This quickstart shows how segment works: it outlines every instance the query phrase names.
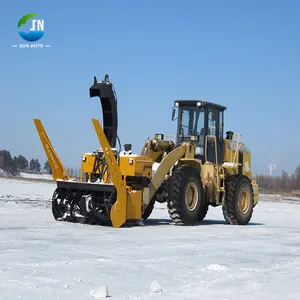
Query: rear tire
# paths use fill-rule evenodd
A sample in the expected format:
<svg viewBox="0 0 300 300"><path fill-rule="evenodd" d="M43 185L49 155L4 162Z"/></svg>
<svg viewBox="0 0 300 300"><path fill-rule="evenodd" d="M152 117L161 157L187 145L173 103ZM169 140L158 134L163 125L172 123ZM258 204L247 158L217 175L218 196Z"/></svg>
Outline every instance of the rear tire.
<svg viewBox="0 0 300 300"><path fill-rule="evenodd" d="M225 186L226 192L224 204L222 209L224 218L227 223L233 225L247 225L251 219L253 213L254 201L254 196L251 182L246 176L242 175L234 175L225 181Z"/></svg>
<svg viewBox="0 0 300 300"><path fill-rule="evenodd" d="M170 179L168 189L168 211L171 218L175 224L192 225L201 219L205 217L207 211L205 202L204 197L204 191L203 189L199 171L196 169L188 165L183 165L175 168Z"/></svg>

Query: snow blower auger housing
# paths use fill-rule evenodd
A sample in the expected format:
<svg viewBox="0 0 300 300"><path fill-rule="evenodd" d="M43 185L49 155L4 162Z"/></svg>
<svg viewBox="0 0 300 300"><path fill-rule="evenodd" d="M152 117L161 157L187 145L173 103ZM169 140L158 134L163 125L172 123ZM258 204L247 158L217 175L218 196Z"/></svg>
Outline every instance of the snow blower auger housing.
<svg viewBox="0 0 300 300"><path fill-rule="evenodd" d="M131 144L125 144L125 151L116 150L117 134L117 101L113 86L106 75L104 81L98 82L96 77L90 89L90 97L99 96L103 112L103 129L98 119L91 119L101 147L92 153L86 153L82 155L80 180L71 179L56 153L40 120L33 119L52 170L53 177L57 184L52 201L52 211L54 219L105 225L112 225L117 228L129 221L139 221L147 219L151 214L156 202L167 203L169 215L175 224L191 225L204 219L210 206L222 206L224 219L229 224L245 225L249 223L258 200L258 187L255 174L251 170L251 152L240 140L240 135L227 130L225 139L223 135L224 106L204 101L192 100L175 101L172 113L172 121L177 120L177 131L175 141L165 139L163 134L155 134L154 138L146 140L140 155L131 153Z"/></svg>

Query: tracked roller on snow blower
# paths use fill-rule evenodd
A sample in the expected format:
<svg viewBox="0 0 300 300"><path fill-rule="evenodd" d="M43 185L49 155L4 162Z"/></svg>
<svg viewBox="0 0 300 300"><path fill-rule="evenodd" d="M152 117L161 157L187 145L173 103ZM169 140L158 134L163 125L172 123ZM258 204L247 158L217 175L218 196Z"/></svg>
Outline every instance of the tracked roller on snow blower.
<svg viewBox="0 0 300 300"><path fill-rule="evenodd" d="M98 82L94 76L94 83L90 88L90 97L98 96L102 105L103 119L103 129L98 119L91 119L101 147L92 153L82 154L81 171L81 180L75 180L71 178L56 153L40 120L34 119L37 130L52 170L53 177L57 185L52 201L52 212L55 219L120 227L128 221L138 221L145 220L151 215L155 202L166 203L170 217L176 224L191 225L204 219L210 206L222 206L224 219L229 224L246 225L251 219L254 207L258 204L258 187L255 174L251 170L251 152L240 140L241 135L228 131L223 138L223 124L225 107L217 104L199 100L183 100L175 101L172 113L172 120L177 120L177 130L175 142L165 139L163 134L155 134L154 138L146 140L140 155L131 153L131 144L126 144L124 152L116 149L118 139L117 130L118 126L117 101L113 85L106 74L104 81Z"/></svg>

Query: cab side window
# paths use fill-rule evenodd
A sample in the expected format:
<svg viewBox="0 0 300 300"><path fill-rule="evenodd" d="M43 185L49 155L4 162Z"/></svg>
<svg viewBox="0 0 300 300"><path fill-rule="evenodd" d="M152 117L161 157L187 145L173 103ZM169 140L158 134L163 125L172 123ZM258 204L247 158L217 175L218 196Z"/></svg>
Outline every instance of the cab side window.
<svg viewBox="0 0 300 300"><path fill-rule="evenodd" d="M216 136L216 125L217 127L216 112L211 108L209 108L208 115L208 134L211 135L212 135Z"/></svg>

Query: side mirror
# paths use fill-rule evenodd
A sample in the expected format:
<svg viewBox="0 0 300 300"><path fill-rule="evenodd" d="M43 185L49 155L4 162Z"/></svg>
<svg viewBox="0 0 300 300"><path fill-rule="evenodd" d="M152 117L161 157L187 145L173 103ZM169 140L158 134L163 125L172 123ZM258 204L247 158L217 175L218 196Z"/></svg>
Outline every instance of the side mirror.
<svg viewBox="0 0 300 300"><path fill-rule="evenodd" d="M172 114L172 121L173 121L177 119L177 117L175 118L176 113L176 109L177 108L173 107Z"/></svg>

